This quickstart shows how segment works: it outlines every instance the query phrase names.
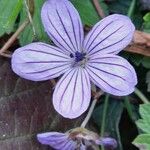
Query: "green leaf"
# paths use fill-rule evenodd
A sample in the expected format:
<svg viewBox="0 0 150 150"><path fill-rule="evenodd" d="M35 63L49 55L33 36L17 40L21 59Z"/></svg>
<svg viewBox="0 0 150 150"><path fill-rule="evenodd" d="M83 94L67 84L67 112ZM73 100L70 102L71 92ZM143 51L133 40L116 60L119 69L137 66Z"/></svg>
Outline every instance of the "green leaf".
<svg viewBox="0 0 150 150"><path fill-rule="evenodd" d="M44 32L44 28L41 21L41 8L43 4L46 1L44 0L36 0L38 1L33 1L35 2L34 5L35 5L34 12L33 21L33 25L35 29L36 35L36 37L34 37L34 35L33 31L32 26L31 24L27 26L20 36L19 40L21 45L22 46L30 43L34 41L34 40L46 42L49 42L50 40L45 31ZM26 8L24 8L21 13L21 24L27 17Z"/></svg>
<svg viewBox="0 0 150 150"><path fill-rule="evenodd" d="M107 120L106 118L105 134L106 133L110 136L114 138L118 141L118 150L122 150L122 146L120 137L119 128L119 124L123 110L123 103L119 101L111 99L109 102L109 103L106 116ZM102 104L96 108L93 114L93 118L95 122L99 127L100 129L102 121L102 116L104 105Z"/></svg>
<svg viewBox="0 0 150 150"><path fill-rule="evenodd" d="M99 18L101 17L99 17L95 8L91 0L71 0L71 1L77 9L78 10L82 20L84 24L91 26L92 26L101 19ZM106 4L101 0L99 0L100 3L106 15L108 14L108 9Z"/></svg>
<svg viewBox="0 0 150 150"><path fill-rule="evenodd" d="M131 54L124 51L123 51L121 56L122 56L126 59L127 59L135 65L138 66L142 63L143 59L144 56L137 54Z"/></svg>
<svg viewBox="0 0 150 150"><path fill-rule="evenodd" d="M137 66L138 66L142 63L143 59L143 56L141 55L136 54L132 55L134 54L129 54L129 59Z"/></svg>
<svg viewBox="0 0 150 150"><path fill-rule="evenodd" d="M146 68L150 69L150 57L144 57L142 60L142 65Z"/></svg>
<svg viewBox="0 0 150 150"><path fill-rule="evenodd" d="M150 134L141 134L143 135L139 135L134 141L133 144L139 148L141 150L150 150Z"/></svg>
<svg viewBox="0 0 150 150"><path fill-rule="evenodd" d="M143 31L150 33L150 12L148 13L143 17L144 21L143 26Z"/></svg>
<svg viewBox="0 0 150 150"><path fill-rule="evenodd" d="M146 14L143 18L145 22L150 22L150 12Z"/></svg>
<svg viewBox="0 0 150 150"><path fill-rule="evenodd" d="M111 12L113 13L117 13L127 15L128 13L128 11L132 2L132 0L117 0L110 2L110 4L108 5ZM143 17L142 12L139 10L140 4L138 0L136 3L136 5L135 9L131 18L132 18L132 20L137 28L141 28L142 22L143 22L143 18L141 17Z"/></svg>
<svg viewBox="0 0 150 150"><path fill-rule="evenodd" d="M150 92L150 72L149 70L146 76L146 81L148 88L147 86L147 91Z"/></svg>
<svg viewBox="0 0 150 150"><path fill-rule="evenodd" d="M136 123L139 128L145 133L140 135L133 141L133 144L137 146L140 150L150 150L150 116L149 118L150 112L150 104L142 104L144 105L140 105L140 114L142 118L143 119L139 119Z"/></svg>
<svg viewBox="0 0 150 150"><path fill-rule="evenodd" d="M0 36L1 36L5 33L9 33L13 31L14 25L18 15L22 7L22 0L1 0L0 3L0 8L1 12L0 19Z"/></svg>
<svg viewBox="0 0 150 150"><path fill-rule="evenodd" d="M126 15L130 6L130 2L131 4L132 0L125 0L127 1L123 0L116 0L112 2L108 5L110 10L112 11L110 12L116 13L120 13Z"/></svg>
<svg viewBox="0 0 150 150"><path fill-rule="evenodd" d="M145 132L150 134L150 104L144 104L140 106L140 114L142 118L143 119L138 120L137 122L137 126Z"/></svg>

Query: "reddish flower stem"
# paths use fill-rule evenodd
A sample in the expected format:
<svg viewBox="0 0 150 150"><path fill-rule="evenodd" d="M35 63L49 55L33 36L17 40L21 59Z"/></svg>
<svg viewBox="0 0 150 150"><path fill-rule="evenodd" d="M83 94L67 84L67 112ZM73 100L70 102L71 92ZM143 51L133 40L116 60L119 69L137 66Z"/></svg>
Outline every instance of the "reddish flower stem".
<svg viewBox="0 0 150 150"><path fill-rule="evenodd" d="M97 102L101 95L103 95L104 92L100 91L101 92L96 92L96 95L95 93L94 99L91 105L87 115L83 122L82 121L81 127L84 128L87 124L89 120L90 119L92 114Z"/></svg>
<svg viewBox="0 0 150 150"><path fill-rule="evenodd" d="M101 18L104 18L106 16L101 6L102 5L100 5L98 0L93 0L93 3L97 11L97 12Z"/></svg>

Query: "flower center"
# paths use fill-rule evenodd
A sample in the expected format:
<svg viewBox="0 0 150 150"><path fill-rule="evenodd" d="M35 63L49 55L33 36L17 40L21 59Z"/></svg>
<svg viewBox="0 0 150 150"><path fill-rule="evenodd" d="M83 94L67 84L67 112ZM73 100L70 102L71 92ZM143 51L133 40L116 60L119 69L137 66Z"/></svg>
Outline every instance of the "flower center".
<svg viewBox="0 0 150 150"><path fill-rule="evenodd" d="M85 58L86 53L82 53L77 51L77 53L76 51L74 56L71 52L70 57L75 59L75 63L76 61L77 63L84 60Z"/></svg>
<svg viewBox="0 0 150 150"><path fill-rule="evenodd" d="M86 53L76 51L75 54L72 54L71 52L70 57L73 58L74 58L74 62L73 66L77 66L78 65L84 67L87 60L86 55Z"/></svg>
<svg viewBox="0 0 150 150"><path fill-rule="evenodd" d="M88 148L92 150L96 149L96 146L98 150L98 147L95 142L98 138L99 140L99 136L95 133L91 131L89 131L84 128L75 128L75 129L70 131L69 134L69 138L73 140L77 145L76 145L77 147L76 148L77 150L81 148L82 147L86 147L88 150Z"/></svg>

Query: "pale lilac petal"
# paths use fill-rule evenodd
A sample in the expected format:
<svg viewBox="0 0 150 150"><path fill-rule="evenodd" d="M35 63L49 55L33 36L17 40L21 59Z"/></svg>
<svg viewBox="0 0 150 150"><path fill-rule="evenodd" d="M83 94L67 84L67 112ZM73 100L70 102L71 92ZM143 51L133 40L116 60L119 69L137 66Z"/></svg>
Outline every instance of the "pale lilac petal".
<svg viewBox="0 0 150 150"><path fill-rule="evenodd" d="M56 132L48 132L46 133L38 134L37 137L38 140L41 144L48 145L55 149L60 150L74 150L76 146L76 143L74 142L70 139L69 139L68 135L62 133Z"/></svg>
<svg viewBox="0 0 150 150"><path fill-rule="evenodd" d="M87 150L87 147L85 145L81 144L80 149L81 150Z"/></svg>
<svg viewBox="0 0 150 150"><path fill-rule="evenodd" d="M84 112L86 111L89 105L91 96L91 87L89 77L86 71L83 69L79 67L79 68L70 69L69 71L65 73L61 79L60 79L55 88L53 96L53 101L54 107L58 113L60 113L63 117L70 118L75 118L79 116Z"/></svg>
<svg viewBox="0 0 150 150"><path fill-rule="evenodd" d="M103 145L105 147L113 149L117 148L117 141L115 139L108 137L103 137L105 138L101 138L95 141L97 145Z"/></svg>
<svg viewBox="0 0 150 150"><path fill-rule="evenodd" d="M33 43L26 46L20 48L15 51L12 56L12 68L15 73L24 78L27 79L34 81L39 81L51 79L59 76L69 69L70 67L70 57L63 53L60 49L53 46L48 45L43 43L37 42L38 43Z"/></svg>
<svg viewBox="0 0 150 150"><path fill-rule="evenodd" d="M90 59L87 65L86 69L89 74L92 81L100 88L104 91L113 95L122 96L127 95L133 92L136 84L137 84L137 77L134 68L130 65L128 61L121 57L109 54L106 54L102 56L98 56L96 55Z"/></svg>
<svg viewBox="0 0 150 150"><path fill-rule="evenodd" d="M71 3L67 0L48 0L44 3L41 14L43 24L46 31L55 44L59 47L65 51L70 52L80 51L81 49L82 44L83 40L83 27L81 22L80 17L77 11Z"/></svg>
<svg viewBox="0 0 150 150"><path fill-rule="evenodd" d="M134 25L128 17L122 15L114 14L115 15L111 15L103 19L94 26L93 28L86 37L84 43L84 48L87 52L88 50L89 55L98 54L96 55L107 54L116 54L126 47L131 41L132 40L135 29Z"/></svg>

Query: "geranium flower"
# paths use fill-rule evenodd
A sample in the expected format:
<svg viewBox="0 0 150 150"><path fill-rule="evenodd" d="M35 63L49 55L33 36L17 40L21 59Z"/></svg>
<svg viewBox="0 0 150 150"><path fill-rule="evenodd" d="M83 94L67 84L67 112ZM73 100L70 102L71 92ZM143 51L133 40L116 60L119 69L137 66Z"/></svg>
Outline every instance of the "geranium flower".
<svg viewBox="0 0 150 150"><path fill-rule="evenodd" d="M91 85L90 81L99 87L103 91L114 95L121 96L127 95L133 92L136 84L137 84L137 77L134 68L123 58L115 54L119 53L123 49L131 42L135 28L130 19L125 16L117 14L111 15L103 19L94 26L84 39L83 27L78 12L68 0L47 0L44 4L42 9L41 16L44 27L47 33L57 47L39 42L33 43L18 49L13 53L12 60L12 68L15 73L26 79L34 81L43 81L58 77L63 74L56 86L53 95L53 104L56 111L66 118L76 118L86 111L89 105L91 97Z"/></svg>
<svg viewBox="0 0 150 150"><path fill-rule="evenodd" d="M61 150L87 150L88 148L91 150L97 150L99 149L99 145L103 145L106 148L112 149L112 150L116 148L117 147L117 143L115 139L108 137L103 138L99 137L96 133L88 130L84 128L75 128L65 133L55 132L50 132L38 134L37 137L38 141L43 144L48 145L54 148L54 149Z"/></svg>

